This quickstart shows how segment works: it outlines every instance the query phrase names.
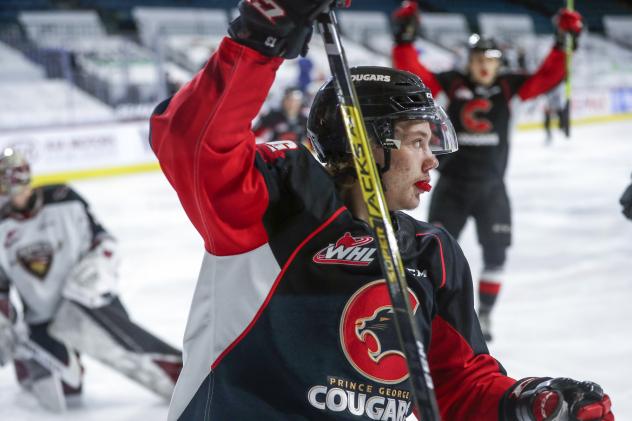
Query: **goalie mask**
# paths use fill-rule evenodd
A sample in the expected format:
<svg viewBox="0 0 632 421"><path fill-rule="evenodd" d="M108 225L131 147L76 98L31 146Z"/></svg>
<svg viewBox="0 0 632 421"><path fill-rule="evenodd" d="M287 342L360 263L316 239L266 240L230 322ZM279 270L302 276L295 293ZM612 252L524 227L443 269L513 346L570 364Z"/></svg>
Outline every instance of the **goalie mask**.
<svg viewBox="0 0 632 421"><path fill-rule="evenodd" d="M431 92L418 77L408 72L385 67L363 66L350 69L352 77L369 137L385 150L385 160L382 172L388 171L390 161L390 150L398 148L399 142L393 138L395 122L403 120L421 120L429 122L432 133L430 144L431 151L436 155L454 152L458 149L456 135L452 125L443 109L435 104ZM307 125L308 136L319 159L323 162L334 159L344 158L351 153L339 108L333 79L331 79L316 93L309 115Z"/></svg>
<svg viewBox="0 0 632 421"><path fill-rule="evenodd" d="M11 148L5 148L0 155L0 195L12 197L20 193L31 183L31 176L30 167L23 155Z"/></svg>

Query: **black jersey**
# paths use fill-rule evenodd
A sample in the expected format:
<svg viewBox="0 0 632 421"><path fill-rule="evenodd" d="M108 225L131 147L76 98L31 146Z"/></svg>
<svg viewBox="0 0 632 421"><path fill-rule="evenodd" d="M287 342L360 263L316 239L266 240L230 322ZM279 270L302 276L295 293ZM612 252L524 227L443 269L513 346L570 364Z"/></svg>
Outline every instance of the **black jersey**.
<svg viewBox="0 0 632 421"><path fill-rule="evenodd" d="M337 194L333 180L304 146L287 140L256 145L250 123L266 97L282 59L267 57L226 38L203 70L174 97L160 105L152 117L152 147L169 182L173 185L189 218L204 240L205 252L184 339L185 364L172 398L169 420L404 420L411 408L407 366L396 339L389 296L378 260L376 243L366 222L355 219ZM424 338L443 420L496 421L500 397L514 382L488 353L473 308L472 284L468 265L456 241L442 230L397 212L394 219L410 288L409 297Z"/></svg>
<svg viewBox="0 0 632 421"><path fill-rule="evenodd" d="M475 84L464 74L454 71L436 74L436 78L447 94L449 99L447 113L455 128L459 145L459 152L439 157L441 174L466 180L489 179L503 178L507 166L509 147L509 137L511 113L509 104L511 99L526 79L526 75L500 75L491 86L485 87Z"/></svg>
<svg viewBox="0 0 632 421"><path fill-rule="evenodd" d="M266 141L283 140L288 140L297 142L301 142L305 139L307 118L304 114L299 113L296 118L291 119L281 110L272 110L260 118L254 126L253 130L256 136L262 138Z"/></svg>
<svg viewBox="0 0 632 421"><path fill-rule="evenodd" d="M510 100L516 96L524 100L535 97L552 89L563 79L565 72L564 51L554 48L535 74L500 74L491 86L486 87L474 83L467 75L457 71L451 71L440 73L432 73L420 63L416 50L412 44L399 44L392 50L395 67L417 74L430 89L435 96L442 91L447 95L449 102L447 113L456 130L459 147L457 152L440 157L439 171L443 175L462 180L496 180L504 177L508 162L511 119Z"/></svg>

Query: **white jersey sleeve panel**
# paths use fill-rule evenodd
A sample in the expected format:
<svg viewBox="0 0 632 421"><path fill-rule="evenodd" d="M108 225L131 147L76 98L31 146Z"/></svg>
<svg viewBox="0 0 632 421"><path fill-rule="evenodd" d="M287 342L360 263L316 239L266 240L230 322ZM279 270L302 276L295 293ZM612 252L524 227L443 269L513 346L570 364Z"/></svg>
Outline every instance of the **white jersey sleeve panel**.
<svg viewBox="0 0 632 421"><path fill-rule="evenodd" d="M183 412L211 370L211 365L246 331L250 324L255 322L255 317L266 301L273 288L281 270L268 243L247 253L231 256L217 256L205 253L184 336L184 367L174 391L168 417L168 421L176 421Z"/></svg>

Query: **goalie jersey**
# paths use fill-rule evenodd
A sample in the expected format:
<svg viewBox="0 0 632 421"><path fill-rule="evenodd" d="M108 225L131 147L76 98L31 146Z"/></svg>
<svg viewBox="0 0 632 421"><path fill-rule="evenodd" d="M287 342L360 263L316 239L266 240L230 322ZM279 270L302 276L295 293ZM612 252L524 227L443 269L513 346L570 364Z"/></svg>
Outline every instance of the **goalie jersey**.
<svg viewBox="0 0 632 421"><path fill-rule="evenodd" d="M98 240L108 234L92 215L85 200L67 185L51 185L35 188L27 212L16 212L7 202L0 211L0 240L2 244L0 255L0 294L7 294L10 286L16 288L23 303L25 321L29 324L48 322L55 313L61 301L61 295L67 275L80 258L87 253Z"/></svg>
<svg viewBox="0 0 632 421"><path fill-rule="evenodd" d="M169 420L380 420L403 421L411 408L407 366L396 338L390 300L378 260L376 240L365 222L355 219L339 197L332 179L306 148L288 140L257 145L250 125L263 103L282 59L268 58L225 38L204 69L172 98L159 105L151 119L151 142L165 175L177 193L188 216L204 240L205 252L184 338L185 363L171 402ZM499 363L489 355L473 309L473 288L468 265L456 241L447 232L398 212L393 215L410 288L409 297L425 341L443 420L495 421L498 417L498 401L515 380L507 377Z"/></svg>

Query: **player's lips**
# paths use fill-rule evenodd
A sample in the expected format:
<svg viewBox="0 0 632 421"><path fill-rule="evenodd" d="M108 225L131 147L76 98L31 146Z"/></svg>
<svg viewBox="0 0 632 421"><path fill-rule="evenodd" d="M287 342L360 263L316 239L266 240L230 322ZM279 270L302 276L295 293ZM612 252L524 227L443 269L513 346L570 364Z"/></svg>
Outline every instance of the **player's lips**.
<svg viewBox="0 0 632 421"><path fill-rule="evenodd" d="M427 179L418 181L415 184L416 187L425 192L429 192L430 191L432 187L430 184L430 178Z"/></svg>

